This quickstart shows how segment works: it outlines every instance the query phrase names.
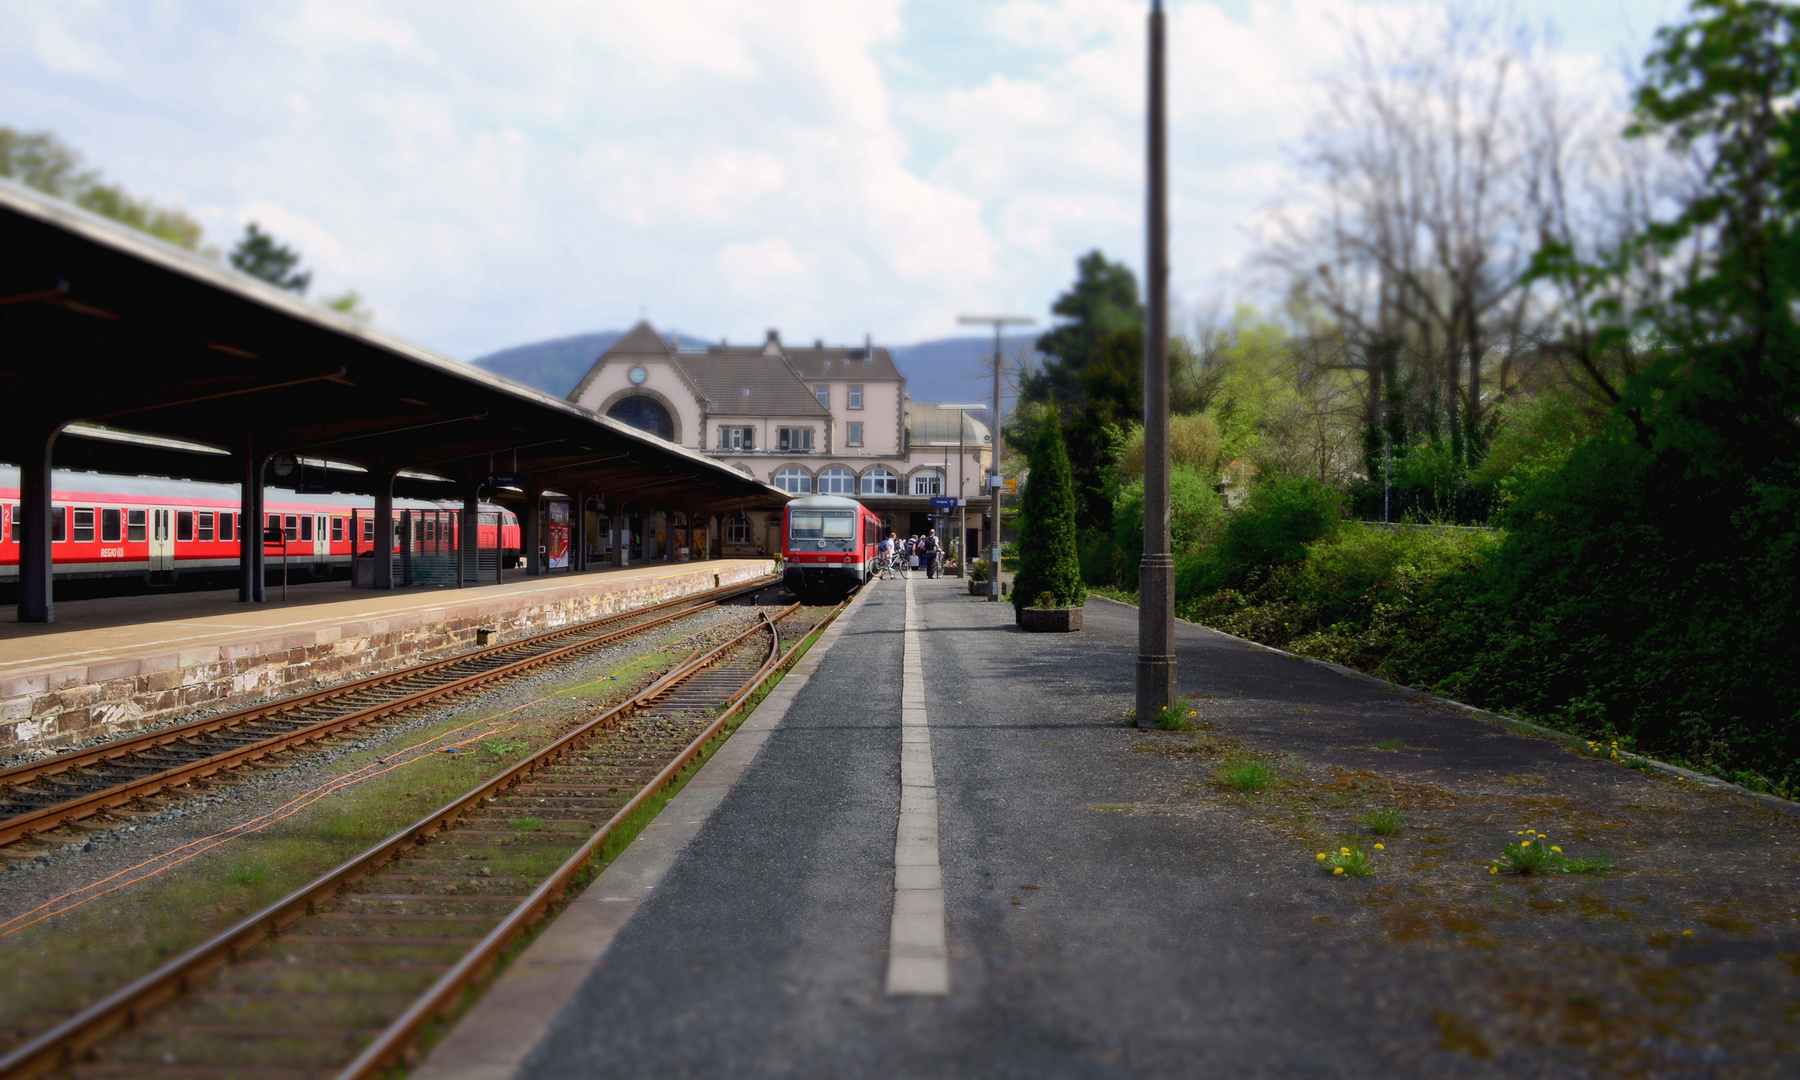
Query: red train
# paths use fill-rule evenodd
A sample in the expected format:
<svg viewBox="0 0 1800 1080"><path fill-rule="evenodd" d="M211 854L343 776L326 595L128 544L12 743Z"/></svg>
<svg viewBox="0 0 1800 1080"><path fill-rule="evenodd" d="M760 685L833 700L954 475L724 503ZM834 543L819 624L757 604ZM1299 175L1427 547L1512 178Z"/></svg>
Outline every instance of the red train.
<svg viewBox="0 0 1800 1080"><path fill-rule="evenodd" d="M876 550L884 530L883 522L858 501L840 496L816 495L793 499L785 508L783 546L786 585L805 601L837 600L865 582L874 568Z"/></svg>
<svg viewBox="0 0 1800 1080"><path fill-rule="evenodd" d="M242 522L238 486L55 470L52 480L52 553L55 579L140 579L148 583L173 584L177 578L204 575L224 577L237 573ZM268 529L280 529L287 543L265 543L268 569L280 567L284 549L291 569L323 578L349 569L354 551L368 552L374 544L373 498L338 494L304 494L269 487L264 495ZM0 464L0 585L17 583L23 525L20 514L18 469ZM514 555L521 548L518 518L509 510L484 502L482 512L498 514L499 526L480 525L477 540L480 548ZM462 503L394 499L395 511L459 511ZM440 519L433 516L420 525L434 534L418 539L435 541ZM353 524L362 535L352 538Z"/></svg>

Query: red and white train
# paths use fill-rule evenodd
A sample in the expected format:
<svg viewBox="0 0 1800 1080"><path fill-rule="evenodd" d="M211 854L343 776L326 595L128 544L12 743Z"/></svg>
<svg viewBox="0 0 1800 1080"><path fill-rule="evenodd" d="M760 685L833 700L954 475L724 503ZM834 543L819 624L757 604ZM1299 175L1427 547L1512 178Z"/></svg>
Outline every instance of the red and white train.
<svg viewBox="0 0 1800 1080"><path fill-rule="evenodd" d="M156 584L173 584L178 577L227 576L237 573L241 520L239 486L57 470L52 474L52 575L57 579L139 579ZM265 558L271 571L280 565L285 550L289 566L318 578L349 570L355 552L369 552L374 544L373 498L343 494L302 494L277 488L265 489L266 531L279 529L286 543L265 542ZM0 584L17 584L23 528L16 466L0 465ZM515 556L521 546L517 515L494 504L480 504L484 514L497 514L499 525L478 525L477 545ZM459 511L462 503L394 499L395 511ZM454 549L454 535L438 538L439 526L453 533L455 519L434 515L424 523L433 533L429 540L447 540Z"/></svg>
<svg viewBox="0 0 1800 1080"><path fill-rule="evenodd" d="M816 495L794 499L786 505L783 530L784 582L795 594L808 601L839 599L866 581L874 569L877 549L885 528L881 520L858 501L840 496Z"/></svg>

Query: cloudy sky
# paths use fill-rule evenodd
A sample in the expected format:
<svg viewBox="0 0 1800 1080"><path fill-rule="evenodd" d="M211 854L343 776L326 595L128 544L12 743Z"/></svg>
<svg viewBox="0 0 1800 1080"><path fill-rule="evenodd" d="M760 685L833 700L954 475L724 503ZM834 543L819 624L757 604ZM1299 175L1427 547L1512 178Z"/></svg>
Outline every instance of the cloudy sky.
<svg viewBox="0 0 1800 1080"><path fill-rule="evenodd" d="M957 334L957 312L1003 310L1044 316L1080 253L1093 248L1141 265L1143 3L1124 0L432 0L410 3L363 0L63 0L0 5L0 125L56 131L129 190L187 207L223 248L252 220L298 247L315 271L314 296L354 287L374 305L381 326L464 359L530 340L625 325L644 311L658 326L743 341L778 326L789 339L912 341ZM1342 61L1346 28L1377 21L1402 26L1439 15L1443 5L1415 0L1194 0L1172 3L1170 55L1174 169L1174 278L1179 297L1196 305L1241 293L1251 217L1293 183L1291 163L1323 77ZM1555 20L1570 71L1611 72L1685 6L1677 0L1520 0L1525 15Z"/></svg>

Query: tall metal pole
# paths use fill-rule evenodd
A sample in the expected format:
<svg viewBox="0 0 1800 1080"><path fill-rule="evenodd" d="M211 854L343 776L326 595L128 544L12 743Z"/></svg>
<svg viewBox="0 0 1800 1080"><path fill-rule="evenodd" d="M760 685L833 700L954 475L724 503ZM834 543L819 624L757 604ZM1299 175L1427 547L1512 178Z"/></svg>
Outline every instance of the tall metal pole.
<svg viewBox="0 0 1800 1080"><path fill-rule="evenodd" d="M1168 251L1164 17L1160 0L1152 0L1149 22L1147 161L1148 171L1147 228L1147 281L1148 303L1144 368L1145 442L1144 548L1140 565L1139 654L1137 659L1136 721L1139 728L1156 726L1163 711L1177 700L1177 673L1174 653L1173 563L1170 535L1168 443L1169 398L1168 379Z"/></svg>
<svg viewBox="0 0 1800 1080"><path fill-rule="evenodd" d="M993 324L995 333L994 350L990 479L992 542L988 602L996 602L1000 599L1001 545L1001 512L1002 490L998 485L1002 440L1002 332L1005 325L1032 325L1036 318L1021 316L964 315L957 320L963 324Z"/></svg>
<svg viewBox="0 0 1800 1080"><path fill-rule="evenodd" d="M994 425L991 435L990 480L990 513L992 525L992 538L988 602L998 603L1001 597L1002 549L1002 500L1003 490L997 483L1001 468L1002 366L1002 334L1004 323L997 319L994 324L995 340L993 367L993 390L991 415Z"/></svg>

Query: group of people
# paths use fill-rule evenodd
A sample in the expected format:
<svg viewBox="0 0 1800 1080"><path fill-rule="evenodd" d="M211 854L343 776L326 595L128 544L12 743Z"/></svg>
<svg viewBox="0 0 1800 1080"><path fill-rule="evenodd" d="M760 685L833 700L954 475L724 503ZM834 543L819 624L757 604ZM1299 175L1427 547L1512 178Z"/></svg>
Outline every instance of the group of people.
<svg viewBox="0 0 1800 1080"><path fill-rule="evenodd" d="M942 572L943 546L934 529L930 529L924 536L914 535L903 540L897 538L892 530L888 530L879 547L879 554L883 561L899 568L921 567L925 569L928 577L936 578Z"/></svg>

